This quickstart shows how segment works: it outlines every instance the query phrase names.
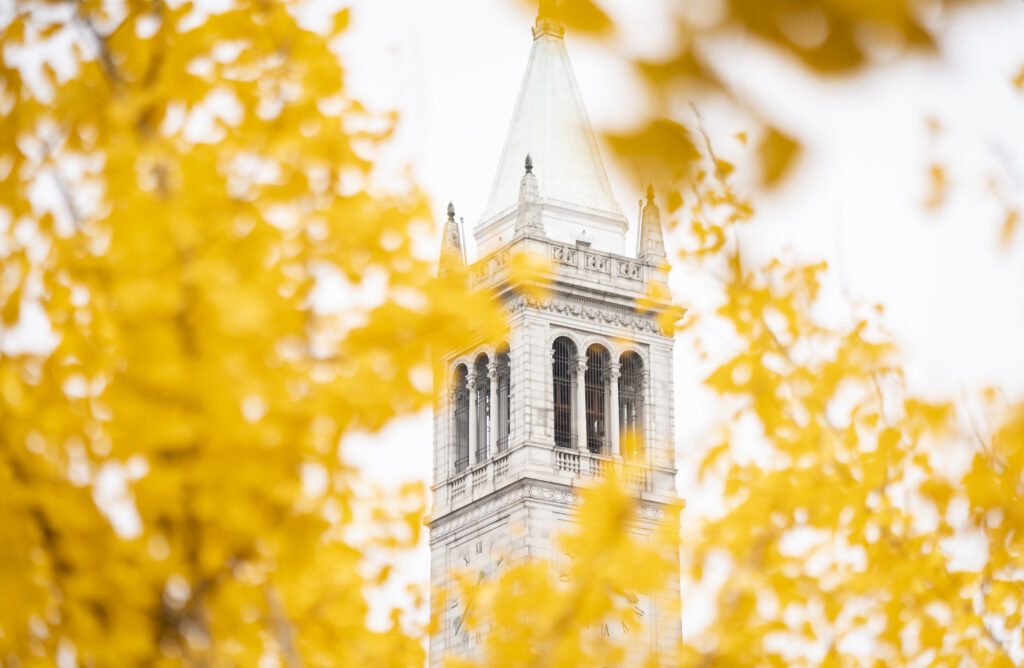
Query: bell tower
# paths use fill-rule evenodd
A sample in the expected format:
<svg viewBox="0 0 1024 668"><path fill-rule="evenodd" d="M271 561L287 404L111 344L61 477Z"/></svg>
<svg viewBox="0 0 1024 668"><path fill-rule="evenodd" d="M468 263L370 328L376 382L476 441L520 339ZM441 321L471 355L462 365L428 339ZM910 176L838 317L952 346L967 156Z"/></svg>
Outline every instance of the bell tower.
<svg viewBox="0 0 1024 668"><path fill-rule="evenodd" d="M489 577L496 574L498 554L510 561L540 558L559 564L555 537L571 524L580 489L616 468L634 491L639 502L635 524L638 535L670 520L665 506L676 499L673 424L673 334L662 329L658 316L672 305L650 299L650 294L668 294L666 253L653 189L648 188L636 250L626 248L627 220L615 200L564 44L564 29L548 2L543 2L533 31L533 44L487 206L473 232L480 257L468 267L468 290L490 289L499 297L510 324L506 341L441 354L434 428L434 462L430 527L431 579L441 623L430 641L430 666L440 667L446 654L473 655L487 628L470 631L461 625L463 611L448 578L453 569L473 569ZM657 601L641 600L636 606L651 644L639 652L668 654L682 635L678 577ZM450 203L442 246L440 272L466 266L461 231ZM511 271L510 258L523 253L546 258L548 269L535 279L548 287L542 298Z"/></svg>

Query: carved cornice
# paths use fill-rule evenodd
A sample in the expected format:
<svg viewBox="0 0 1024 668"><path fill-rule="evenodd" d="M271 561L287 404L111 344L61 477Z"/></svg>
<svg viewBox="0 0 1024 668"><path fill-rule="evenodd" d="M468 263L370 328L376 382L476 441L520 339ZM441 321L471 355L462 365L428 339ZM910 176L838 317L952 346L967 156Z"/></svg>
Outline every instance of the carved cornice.
<svg viewBox="0 0 1024 668"><path fill-rule="evenodd" d="M542 299L531 295L517 295L506 303L506 312L511 316L525 309L530 309L559 314L595 323L622 327L630 330L667 336L670 334L664 331L653 314L645 314L631 313L627 311L591 305L579 301L557 298Z"/></svg>
<svg viewBox="0 0 1024 668"><path fill-rule="evenodd" d="M438 540L464 527L473 527L481 519L494 514L520 501L529 500L540 501L572 508L578 507L582 502L582 497L572 490L552 484L547 485L528 480L526 483L492 494L490 498L486 498L468 505L461 512L433 524L430 528L430 542ZM665 513L660 504L638 501L635 510L637 520L660 521L665 520Z"/></svg>

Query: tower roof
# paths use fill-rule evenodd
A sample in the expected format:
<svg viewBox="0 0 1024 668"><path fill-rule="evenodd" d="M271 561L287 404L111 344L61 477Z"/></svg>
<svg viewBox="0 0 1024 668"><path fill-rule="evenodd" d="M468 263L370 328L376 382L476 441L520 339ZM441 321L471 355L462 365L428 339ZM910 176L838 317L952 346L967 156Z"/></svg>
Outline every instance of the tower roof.
<svg viewBox="0 0 1024 668"><path fill-rule="evenodd" d="M505 214L517 204L525 155L532 157L539 188L539 196L543 202L587 210L625 225L626 221L612 194L593 130L589 120L563 40L564 31L548 2L543 2L533 31L534 41L486 207L480 222L480 229Z"/></svg>

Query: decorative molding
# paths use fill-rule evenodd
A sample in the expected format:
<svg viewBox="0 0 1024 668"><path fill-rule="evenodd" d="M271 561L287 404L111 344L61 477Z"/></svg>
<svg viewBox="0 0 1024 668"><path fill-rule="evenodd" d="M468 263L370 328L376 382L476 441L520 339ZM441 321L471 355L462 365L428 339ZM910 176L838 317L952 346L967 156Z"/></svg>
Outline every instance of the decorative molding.
<svg viewBox="0 0 1024 668"><path fill-rule="evenodd" d="M557 245L551 245L551 257L553 261L563 264L573 266L577 266L577 251L574 249L569 247Z"/></svg>
<svg viewBox="0 0 1024 668"><path fill-rule="evenodd" d="M473 264L470 270L470 283L474 286L488 279L492 274L497 272L506 267L510 263L511 255L509 249L502 249Z"/></svg>
<svg viewBox="0 0 1024 668"><path fill-rule="evenodd" d="M632 314L601 307L587 305L580 302L561 299L543 299L529 295L518 295L507 303L506 308L509 316L528 308L564 315L592 322L622 327L636 331L662 335L668 335L661 327L656 318L651 315Z"/></svg>
<svg viewBox="0 0 1024 668"><path fill-rule="evenodd" d="M622 278L632 281L640 282L644 280L644 262L593 250L581 251L575 247L548 241L548 253L553 263L567 266L592 274L602 274L601 278L592 276L592 280L607 282L607 277ZM512 255L507 247L497 251L471 265L469 269L470 283L474 287L487 280L508 265ZM579 255L583 255L581 264Z"/></svg>
<svg viewBox="0 0 1024 668"><path fill-rule="evenodd" d="M591 253L584 253L584 268L591 271L596 271L604 273L608 273L610 264L608 256Z"/></svg>
<svg viewBox="0 0 1024 668"><path fill-rule="evenodd" d="M582 497L570 489L533 483L520 485L507 490L493 494L491 498L468 506L457 516L430 527L430 541L433 542L454 532L463 527L472 526L481 519L506 508L520 501L529 499L547 502L573 508L578 507L582 502ZM656 504L638 501L635 510L637 520L662 521L666 518L664 510Z"/></svg>
<svg viewBox="0 0 1024 668"><path fill-rule="evenodd" d="M617 269L617 275L623 277L634 280L642 280L642 267L639 263L621 260L616 263Z"/></svg>

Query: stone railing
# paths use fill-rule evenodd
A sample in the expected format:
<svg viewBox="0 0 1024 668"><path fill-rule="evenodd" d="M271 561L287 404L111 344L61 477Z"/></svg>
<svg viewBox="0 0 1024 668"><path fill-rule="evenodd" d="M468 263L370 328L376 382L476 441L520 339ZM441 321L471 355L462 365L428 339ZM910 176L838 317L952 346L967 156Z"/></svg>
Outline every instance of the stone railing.
<svg viewBox="0 0 1024 668"><path fill-rule="evenodd" d="M509 462L510 456L508 452L495 458L493 462L493 473L495 481L502 480L508 477L509 471Z"/></svg>
<svg viewBox="0 0 1024 668"><path fill-rule="evenodd" d="M567 473L573 476L599 479L607 477L613 470L618 470L622 478L628 485L641 490L649 491L651 483L648 466L629 463L615 457L592 453L582 453L577 450L554 447L553 469L555 473Z"/></svg>
<svg viewBox="0 0 1024 668"><path fill-rule="evenodd" d="M643 262L637 259L610 253L551 242L548 251L550 261L556 265L561 265L573 268L601 282L606 281L608 277L621 278L642 283L644 279ZM470 285L475 286L487 281L510 264L511 255L509 249L502 249L479 260L470 267Z"/></svg>
<svg viewBox="0 0 1024 668"><path fill-rule="evenodd" d="M624 461L622 457L581 451L577 449L557 446L543 446L534 444L521 446L497 453L491 458L460 472L446 482L448 510L456 510L474 501L485 497L525 477L537 477L567 484L570 479L597 480L605 478L615 472L627 484L639 491L652 491L654 483L652 469L642 464Z"/></svg>
<svg viewBox="0 0 1024 668"><path fill-rule="evenodd" d="M581 270L586 273L609 275L639 281L643 279L643 266L640 261L597 251L583 250L570 246L552 244L550 248L551 260L555 263L572 267Z"/></svg>
<svg viewBox="0 0 1024 668"><path fill-rule="evenodd" d="M474 493L476 492L488 482L489 478L488 466L484 466L476 469L472 472L473 486Z"/></svg>
<svg viewBox="0 0 1024 668"><path fill-rule="evenodd" d="M567 472L578 475L580 472L580 454L577 450L555 447L554 451L554 468L556 472Z"/></svg>
<svg viewBox="0 0 1024 668"><path fill-rule="evenodd" d="M460 476L452 480L449 484L449 502L454 505L458 501L466 496L466 482L468 477L468 473Z"/></svg>
<svg viewBox="0 0 1024 668"><path fill-rule="evenodd" d="M507 451L499 453L492 458L476 465L448 481L448 497L449 505L453 508L461 506L474 499L479 498L511 482L510 474L510 462L511 452Z"/></svg>

